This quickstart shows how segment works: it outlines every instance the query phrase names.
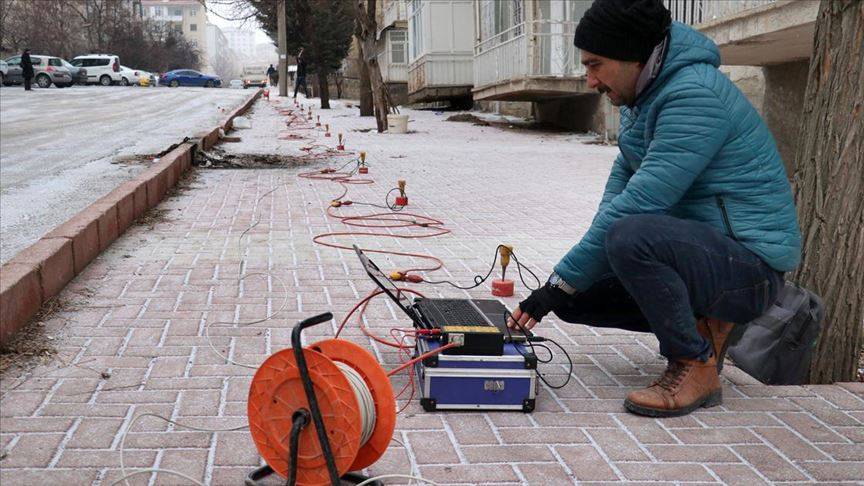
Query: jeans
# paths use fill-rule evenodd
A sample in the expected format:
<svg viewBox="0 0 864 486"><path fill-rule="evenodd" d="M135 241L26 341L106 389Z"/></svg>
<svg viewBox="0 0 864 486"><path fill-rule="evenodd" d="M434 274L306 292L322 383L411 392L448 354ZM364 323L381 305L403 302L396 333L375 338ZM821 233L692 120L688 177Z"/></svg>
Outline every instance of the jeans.
<svg viewBox="0 0 864 486"><path fill-rule="evenodd" d="M627 216L611 224L605 242L607 255L612 271L595 282L589 289L574 296L565 307L554 311L558 317L567 322L653 333L658 337L661 354L670 359L688 358L706 361L711 355L711 346L696 330L696 316L711 317L738 324L744 324L759 316L772 304L784 281L783 274L775 270L739 243L707 224L663 215L644 215Z"/></svg>
<svg viewBox="0 0 864 486"><path fill-rule="evenodd" d="M298 76L296 82L295 87L294 98L296 98L298 90L299 90L301 86L302 86L304 95L308 97L308 89L306 84L306 80L305 76Z"/></svg>

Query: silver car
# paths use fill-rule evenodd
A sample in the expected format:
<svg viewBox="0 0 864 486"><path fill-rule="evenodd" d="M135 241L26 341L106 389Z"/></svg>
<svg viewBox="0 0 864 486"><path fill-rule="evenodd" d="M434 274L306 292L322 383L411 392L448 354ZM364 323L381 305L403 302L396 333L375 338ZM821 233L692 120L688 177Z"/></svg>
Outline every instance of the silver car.
<svg viewBox="0 0 864 486"><path fill-rule="evenodd" d="M54 84L60 87L71 86L73 80L69 70L63 64L63 60L57 57L40 55L30 55L34 71L34 76L33 80L38 87L43 88L47 88ZM23 84L23 79L21 61L21 56L14 56L6 60L8 67L8 72L3 81L6 84Z"/></svg>

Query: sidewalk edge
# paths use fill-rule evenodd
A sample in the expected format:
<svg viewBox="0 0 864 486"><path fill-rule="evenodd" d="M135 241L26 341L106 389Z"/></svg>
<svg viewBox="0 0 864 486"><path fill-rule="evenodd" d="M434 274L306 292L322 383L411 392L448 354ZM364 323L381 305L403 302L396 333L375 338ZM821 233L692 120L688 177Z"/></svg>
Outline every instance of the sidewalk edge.
<svg viewBox="0 0 864 486"><path fill-rule="evenodd" d="M123 183L46 234L0 267L0 345L4 344L38 312L43 304L60 293L67 284L132 225L136 219L161 202L166 194L191 167L195 150L208 150L220 141L220 131L228 132L232 127L234 118L246 112L262 94L260 88L242 104L230 112L220 124L198 136L197 142L184 142L166 154L154 165L131 180Z"/></svg>

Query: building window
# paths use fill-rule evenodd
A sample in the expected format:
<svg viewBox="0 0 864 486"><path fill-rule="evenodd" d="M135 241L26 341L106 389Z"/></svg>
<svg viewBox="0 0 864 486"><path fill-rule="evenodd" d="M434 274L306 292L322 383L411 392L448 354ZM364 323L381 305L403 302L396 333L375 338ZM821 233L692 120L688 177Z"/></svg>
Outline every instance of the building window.
<svg viewBox="0 0 864 486"><path fill-rule="evenodd" d="M190 24L190 31L194 32L197 31L197 24Z"/></svg>
<svg viewBox="0 0 864 486"><path fill-rule="evenodd" d="M161 17L163 13L162 7L160 6L156 6L151 8L155 17Z"/></svg>
<svg viewBox="0 0 864 486"><path fill-rule="evenodd" d="M390 40L390 47L391 51L390 62L394 64L404 64L406 61L406 44L407 34L405 30L393 30L389 32Z"/></svg>
<svg viewBox="0 0 864 486"><path fill-rule="evenodd" d="M421 0L411 0L411 16L410 20L411 32L411 40L410 44L412 61L418 58L424 49L423 42L423 34L422 30L423 26L423 19L422 17L424 5Z"/></svg>
<svg viewBox="0 0 864 486"><path fill-rule="evenodd" d="M174 16L181 16L182 18L182 9L178 8L175 8L171 10L171 14Z"/></svg>
<svg viewBox="0 0 864 486"><path fill-rule="evenodd" d="M194 8L194 7L190 9L190 16L195 17L197 16L197 8Z"/></svg>

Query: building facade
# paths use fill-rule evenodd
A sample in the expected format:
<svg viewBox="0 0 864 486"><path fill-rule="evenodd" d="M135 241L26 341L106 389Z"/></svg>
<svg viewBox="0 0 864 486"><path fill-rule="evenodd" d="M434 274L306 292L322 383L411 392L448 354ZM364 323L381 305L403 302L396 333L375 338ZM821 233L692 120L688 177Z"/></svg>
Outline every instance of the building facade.
<svg viewBox="0 0 864 486"><path fill-rule="evenodd" d="M237 55L251 58L255 56L255 50L256 44L254 31L244 29L232 28L225 28L223 32L227 40L228 45Z"/></svg>
<svg viewBox="0 0 864 486"><path fill-rule="evenodd" d="M177 30L189 41L195 44L200 53L201 65L201 71L212 72L210 46L208 42L208 22L205 7L197 0L141 0L141 9L145 18Z"/></svg>

